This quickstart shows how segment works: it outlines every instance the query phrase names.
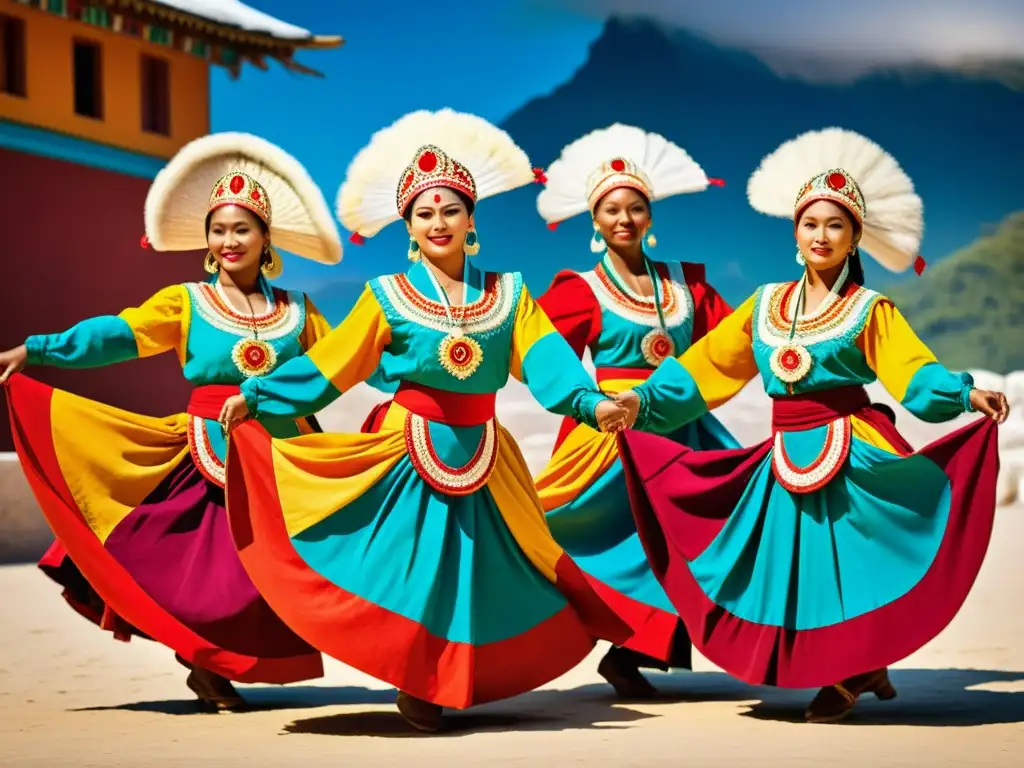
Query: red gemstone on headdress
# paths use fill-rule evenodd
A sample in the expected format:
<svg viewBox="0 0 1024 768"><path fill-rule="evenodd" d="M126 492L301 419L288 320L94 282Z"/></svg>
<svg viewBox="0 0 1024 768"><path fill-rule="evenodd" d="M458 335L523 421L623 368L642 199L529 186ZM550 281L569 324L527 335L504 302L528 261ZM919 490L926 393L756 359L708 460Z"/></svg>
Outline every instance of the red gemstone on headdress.
<svg viewBox="0 0 1024 768"><path fill-rule="evenodd" d="M232 193L237 195L245 186L245 179L240 175L236 175L232 177L229 185Z"/></svg>
<svg viewBox="0 0 1024 768"><path fill-rule="evenodd" d="M547 224L547 228L552 231L554 231L557 229L559 222L551 222Z"/></svg>
<svg viewBox="0 0 1024 768"><path fill-rule="evenodd" d="M254 188L251 193L251 199L258 202L261 198L261 196L258 190L259 189Z"/></svg>
<svg viewBox="0 0 1024 768"><path fill-rule="evenodd" d="M925 270L926 266L926 262L920 255L915 259L914 266L914 270L916 274L920 276Z"/></svg>
<svg viewBox="0 0 1024 768"><path fill-rule="evenodd" d="M412 184L414 180L414 174L410 171L405 178L403 182L402 191L405 192Z"/></svg>
<svg viewBox="0 0 1024 768"><path fill-rule="evenodd" d="M625 161L621 159L615 159L610 164L612 169L617 172L621 172L625 170L626 166Z"/></svg>
<svg viewBox="0 0 1024 768"><path fill-rule="evenodd" d="M222 197L224 194L225 190L222 184L220 185L219 185L215 193L217 197Z"/></svg>
<svg viewBox="0 0 1024 768"><path fill-rule="evenodd" d="M425 173L430 173L437 167L438 159L436 154L430 150L421 155L418 162L418 166L421 171Z"/></svg>
<svg viewBox="0 0 1024 768"><path fill-rule="evenodd" d="M845 188L847 184L847 180L844 174L836 172L837 173L832 173L827 177L826 184L833 189L839 191Z"/></svg>

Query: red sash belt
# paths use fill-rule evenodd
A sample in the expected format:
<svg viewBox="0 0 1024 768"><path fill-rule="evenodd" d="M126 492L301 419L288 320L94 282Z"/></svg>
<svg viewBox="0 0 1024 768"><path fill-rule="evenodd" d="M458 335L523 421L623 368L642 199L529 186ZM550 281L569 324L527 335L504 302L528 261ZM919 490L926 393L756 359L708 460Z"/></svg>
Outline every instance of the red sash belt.
<svg viewBox="0 0 1024 768"><path fill-rule="evenodd" d="M772 423L773 432L780 431L811 429L825 425L839 418L859 414L871 408L871 402L864 387L855 385L799 395L773 398Z"/></svg>
<svg viewBox="0 0 1024 768"><path fill-rule="evenodd" d="M442 423L452 426L475 426L485 423L494 417L496 393L478 394L459 393L435 389L403 381L395 395L393 400L410 412L430 421Z"/></svg>
<svg viewBox="0 0 1024 768"><path fill-rule="evenodd" d="M605 381L610 380L637 380L646 381L655 370L651 368L628 368L606 367L598 367L596 370L596 380L599 385Z"/></svg>
<svg viewBox="0 0 1024 768"><path fill-rule="evenodd" d="M218 420L225 401L230 397L240 394L240 388L236 385L215 385L198 386L192 390L187 410L188 414L200 418Z"/></svg>

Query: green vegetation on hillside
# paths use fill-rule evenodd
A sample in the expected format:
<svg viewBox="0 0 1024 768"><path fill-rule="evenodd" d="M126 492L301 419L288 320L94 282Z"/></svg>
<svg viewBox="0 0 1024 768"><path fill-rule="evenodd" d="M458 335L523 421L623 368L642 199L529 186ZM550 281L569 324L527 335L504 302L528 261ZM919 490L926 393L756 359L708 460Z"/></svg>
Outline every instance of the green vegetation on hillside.
<svg viewBox="0 0 1024 768"><path fill-rule="evenodd" d="M954 370L981 369L1003 374L1024 369L1024 212L1018 212L1006 218L994 233L983 237L938 263L931 265L920 278L905 281L886 292L943 364Z"/></svg>

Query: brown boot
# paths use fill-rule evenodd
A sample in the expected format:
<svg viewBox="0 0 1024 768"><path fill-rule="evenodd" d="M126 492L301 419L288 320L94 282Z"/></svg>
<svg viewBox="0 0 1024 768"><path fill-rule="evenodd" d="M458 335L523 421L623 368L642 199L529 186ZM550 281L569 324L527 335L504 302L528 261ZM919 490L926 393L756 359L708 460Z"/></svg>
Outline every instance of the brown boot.
<svg viewBox="0 0 1024 768"><path fill-rule="evenodd" d="M619 696L626 699L644 699L656 696L658 691L641 673L635 660L630 650L612 646L600 662L597 672L611 684Z"/></svg>
<svg viewBox="0 0 1024 768"><path fill-rule="evenodd" d="M816 723L833 723L843 720L851 713L860 695L871 692L880 700L891 700L898 694L889 679L887 669L881 669L873 672L858 675L848 678L839 684L822 688L811 702L805 713L805 721Z"/></svg>
<svg viewBox="0 0 1024 768"><path fill-rule="evenodd" d="M426 732L436 732L440 730L443 722L443 707L399 691L396 702L398 710L404 719L416 729Z"/></svg>
<svg viewBox="0 0 1024 768"><path fill-rule="evenodd" d="M208 710L216 712L237 710L244 707L245 702L228 679L207 670L196 667L176 653L176 660L191 671L186 680L186 684Z"/></svg>

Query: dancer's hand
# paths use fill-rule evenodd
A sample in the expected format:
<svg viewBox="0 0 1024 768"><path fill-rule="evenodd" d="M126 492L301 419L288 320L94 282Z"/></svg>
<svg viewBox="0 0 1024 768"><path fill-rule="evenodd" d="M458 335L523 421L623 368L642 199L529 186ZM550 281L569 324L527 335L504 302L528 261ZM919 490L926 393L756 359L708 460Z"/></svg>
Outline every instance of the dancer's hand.
<svg viewBox="0 0 1024 768"><path fill-rule="evenodd" d="M626 428L632 424L627 424L628 410L620 405L614 400L608 399L599 403L595 410L595 417L602 431L610 433L616 433Z"/></svg>
<svg viewBox="0 0 1024 768"><path fill-rule="evenodd" d="M24 344L0 353L0 385L5 385L11 375L19 372L26 366L27 360L27 348Z"/></svg>
<svg viewBox="0 0 1024 768"><path fill-rule="evenodd" d="M970 402L975 411L982 413L994 420L999 424L1004 423L1009 415L1010 410L1007 398L1003 393L974 388L970 394Z"/></svg>
<svg viewBox="0 0 1024 768"><path fill-rule="evenodd" d="M628 390L616 396L616 402L628 412L626 418L627 424L626 428L633 428L639 413L641 403L639 395L633 390Z"/></svg>
<svg viewBox="0 0 1024 768"><path fill-rule="evenodd" d="M247 404L244 395L238 394L227 399L224 404L218 420L226 434L230 434L233 429L249 418L249 413Z"/></svg>

